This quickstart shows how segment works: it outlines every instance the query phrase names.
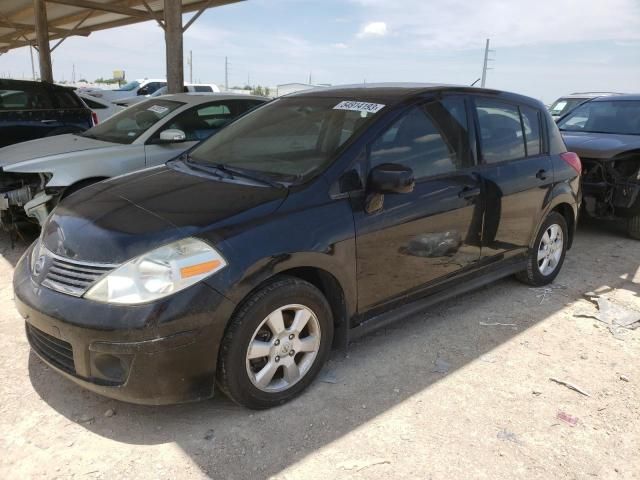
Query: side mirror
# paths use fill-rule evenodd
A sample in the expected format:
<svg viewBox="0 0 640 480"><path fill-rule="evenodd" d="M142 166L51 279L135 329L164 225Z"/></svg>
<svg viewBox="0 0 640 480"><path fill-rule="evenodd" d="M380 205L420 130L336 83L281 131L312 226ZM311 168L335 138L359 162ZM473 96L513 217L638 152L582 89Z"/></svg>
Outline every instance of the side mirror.
<svg viewBox="0 0 640 480"><path fill-rule="evenodd" d="M141 87L141 88L137 90L137 95L148 95L149 93L148 87L144 86L146 87Z"/></svg>
<svg viewBox="0 0 640 480"><path fill-rule="evenodd" d="M186 134L182 130L176 129L168 129L160 132L159 141L158 143L173 143L184 142L186 139Z"/></svg>
<svg viewBox="0 0 640 480"><path fill-rule="evenodd" d="M413 191L415 184L415 180L413 172L411 168L397 164L386 163L374 167L370 172L368 181L370 190L377 193L409 193Z"/></svg>

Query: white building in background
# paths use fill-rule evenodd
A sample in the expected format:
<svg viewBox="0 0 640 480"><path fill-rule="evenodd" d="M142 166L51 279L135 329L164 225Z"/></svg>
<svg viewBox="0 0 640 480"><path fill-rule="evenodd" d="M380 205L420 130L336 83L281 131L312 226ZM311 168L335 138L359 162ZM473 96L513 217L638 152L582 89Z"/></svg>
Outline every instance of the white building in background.
<svg viewBox="0 0 640 480"><path fill-rule="evenodd" d="M312 89L317 88L327 87L331 85L325 84L321 84L313 85L315 84L297 83L288 83L284 84L278 85L276 89L275 96L281 96L297 92Z"/></svg>

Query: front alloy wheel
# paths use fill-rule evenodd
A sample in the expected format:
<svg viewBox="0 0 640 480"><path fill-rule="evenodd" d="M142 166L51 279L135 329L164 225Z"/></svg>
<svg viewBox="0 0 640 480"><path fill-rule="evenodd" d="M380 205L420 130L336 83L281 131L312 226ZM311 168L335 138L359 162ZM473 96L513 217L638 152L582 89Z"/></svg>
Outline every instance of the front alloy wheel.
<svg viewBox="0 0 640 480"><path fill-rule="evenodd" d="M313 285L296 277L279 276L258 289L242 302L230 321L221 344L218 358L217 379L218 387L234 401L249 408L264 409L284 403L301 393L313 380L329 356L333 335L333 319L331 309L324 295Z"/></svg>
<svg viewBox="0 0 640 480"><path fill-rule="evenodd" d="M320 324L314 312L306 306L293 304L278 308L265 318L255 332L247 350L246 359L247 374L255 387L266 392L280 392L286 390L295 384L306 375L316 359L320 347L321 333Z"/></svg>

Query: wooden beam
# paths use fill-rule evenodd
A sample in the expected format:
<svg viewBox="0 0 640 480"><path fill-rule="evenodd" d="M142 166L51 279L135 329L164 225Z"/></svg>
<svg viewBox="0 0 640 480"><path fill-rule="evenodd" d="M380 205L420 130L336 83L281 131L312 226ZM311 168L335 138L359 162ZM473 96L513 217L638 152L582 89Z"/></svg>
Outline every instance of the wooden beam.
<svg viewBox="0 0 640 480"><path fill-rule="evenodd" d="M101 23L97 23L83 27L83 31L94 32L119 27L125 26L153 19L146 11L140 10L135 10L143 13L147 17L126 17ZM81 20L86 13L86 10L79 10L68 15L54 19L49 20L50 40L62 38L64 34L57 34L53 32L52 28L57 28L71 24ZM195 3L184 5L182 9L182 14L200 10L203 8L212 8L229 4L237 3L244 0L207 0L202 0ZM0 51L7 51L15 48L28 47L29 43L25 38L25 41L20 40L11 42L0 42L3 44L8 43L8 46L4 45L0 47ZM10 15L11 20L23 17L23 22L28 21L33 18L33 7L28 8L16 13ZM118 5L125 3L130 6L143 6L143 0L126 0L117 2ZM153 10L159 15L163 15L163 9ZM96 12L92 18L100 19L100 12ZM60 28L60 30L67 30L67 28ZM54 3L50 0L46 0L52 3Z"/></svg>
<svg viewBox="0 0 640 480"><path fill-rule="evenodd" d="M183 28L183 32L187 31L190 26L194 23L205 10L211 6L214 0L208 0L208 1L205 6L202 7L188 22Z"/></svg>
<svg viewBox="0 0 640 480"><path fill-rule="evenodd" d="M53 83L53 78L51 56L50 51L48 26L46 5L44 0L33 0L34 14L38 47L39 52L38 52L40 72L40 80Z"/></svg>
<svg viewBox="0 0 640 480"><path fill-rule="evenodd" d="M12 22L0 19L0 27L14 28L27 31L28 32L35 32L35 25L22 23ZM62 34L67 34L71 32L71 30L57 27L49 26L49 32L57 33ZM78 35L80 34L76 32L81 32L87 35L91 33L89 30L83 29L79 29L73 32Z"/></svg>
<svg viewBox="0 0 640 480"><path fill-rule="evenodd" d="M119 14L132 17L139 17L147 19L149 16L147 12L141 10L115 5L117 4L107 4L99 3L87 0L47 0L48 3L53 3L60 4L82 8L98 11L101 11Z"/></svg>
<svg viewBox="0 0 640 480"><path fill-rule="evenodd" d="M164 0L164 13L165 35L167 85L168 93L182 93L184 88L183 50L182 11L182 5L180 1L170 0Z"/></svg>

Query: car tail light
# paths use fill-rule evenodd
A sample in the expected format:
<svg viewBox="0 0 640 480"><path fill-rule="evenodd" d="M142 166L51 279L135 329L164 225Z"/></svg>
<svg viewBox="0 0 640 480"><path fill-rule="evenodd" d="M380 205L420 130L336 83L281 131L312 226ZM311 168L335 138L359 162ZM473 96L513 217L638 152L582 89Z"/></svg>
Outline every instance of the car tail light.
<svg viewBox="0 0 640 480"><path fill-rule="evenodd" d="M572 152L565 152L560 155L563 160L568 164L575 170L576 170L578 174L581 174L582 169L582 165L581 161L579 157L576 153Z"/></svg>
<svg viewBox="0 0 640 480"><path fill-rule="evenodd" d="M98 117L96 112L92 111L91 113L92 121L93 126L96 126L99 122Z"/></svg>

